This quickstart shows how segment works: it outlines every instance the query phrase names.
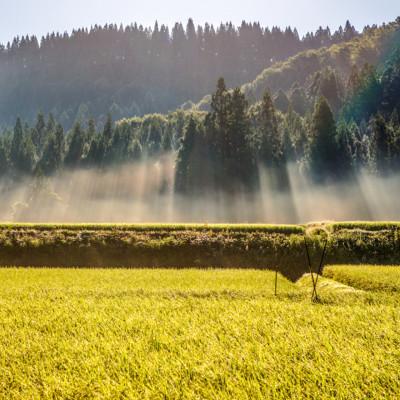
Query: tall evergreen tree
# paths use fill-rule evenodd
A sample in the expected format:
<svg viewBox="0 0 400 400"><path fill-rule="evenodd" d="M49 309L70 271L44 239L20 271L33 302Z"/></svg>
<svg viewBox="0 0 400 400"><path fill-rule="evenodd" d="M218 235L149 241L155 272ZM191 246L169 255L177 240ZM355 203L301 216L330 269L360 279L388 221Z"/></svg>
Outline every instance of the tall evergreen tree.
<svg viewBox="0 0 400 400"><path fill-rule="evenodd" d="M240 88L235 88L232 94L228 120L228 131L229 139L227 152L228 158L224 161L228 164L229 172L229 179L232 183L231 191L235 191L235 185L243 186L249 189L254 189L257 183L257 179L255 161L249 145L250 127L250 122L248 112L248 104L244 94L241 92Z"/></svg>
<svg viewBox="0 0 400 400"><path fill-rule="evenodd" d="M279 90L277 94L275 95L274 100L274 104L277 110L281 111L281 112L285 113L288 111L290 103L288 98L286 94L283 90Z"/></svg>
<svg viewBox="0 0 400 400"><path fill-rule="evenodd" d="M70 141L68 149L65 158L65 164L67 167L74 168L78 167L82 159L84 146L84 134L81 127L79 122L75 124L72 132Z"/></svg>
<svg viewBox="0 0 400 400"><path fill-rule="evenodd" d="M346 88L347 94L347 98L351 101L352 98L356 95L360 88L362 83L361 80L359 70L357 66L358 65L353 65L351 71L350 75L348 79Z"/></svg>
<svg viewBox="0 0 400 400"><path fill-rule="evenodd" d="M63 127L59 124L56 124L55 131L54 135L55 135L56 146L56 150L59 155L60 161L62 161L64 155L65 149L65 140Z"/></svg>
<svg viewBox="0 0 400 400"><path fill-rule="evenodd" d="M282 139L279 134L277 117L273 101L268 91L267 90L264 94L259 114L259 118L258 122L260 131L259 137L258 156L261 162L268 166L279 166L283 160L283 146Z"/></svg>
<svg viewBox="0 0 400 400"><path fill-rule="evenodd" d="M103 136L105 144L108 146L112 138L113 134L113 125L111 113L110 112L107 116L107 119L104 126L103 132Z"/></svg>
<svg viewBox="0 0 400 400"><path fill-rule="evenodd" d="M388 172L391 165L391 140L390 133L386 125L386 122L384 118L380 113L371 118L369 126L371 131L371 138L373 147L374 155L374 159L377 171L380 173L384 173Z"/></svg>
<svg viewBox="0 0 400 400"><path fill-rule="evenodd" d="M52 113L50 113L48 119L45 130L45 135L46 141L48 137L55 132L56 126L56 122L54 117Z"/></svg>
<svg viewBox="0 0 400 400"><path fill-rule="evenodd" d="M338 177L340 169L340 160L338 156L338 148L336 138L336 127L333 115L328 103L324 97L320 97L316 103L312 121L312 125L310 149L310 159L311 173L317 181L322 181L329 178L334 178Z"/></svg>
<svg viewBox="0 0 400 400"><path fill-rule="evenodd" d="M90 118L88 122L87 136L89 143L96 135L96 127L95 120L92 118Z"/></svg>
<svg viewBox="0 0 400 400"><path fill-rule="evenodd" d="M36 124L32 131L32 140L34 147L35 145L36 153L40 156L41 154L45 143L46 131L46 124L44 115L41 111L37 116Z"/></svg>
<svg viewBox="0 0 400 400"><path fill-rule="evenodd" d="M18 118L14 129L14 133L11 145L10 158L13 169L16 174L30 174L32 171L35 162L34 147L30 137L30 135L24 134L20 118Z"/></svg>
<svg viewBox="0 0 400 400"><path fill-rule="evenodd" d="M211 155L214 166L214 181L216 186L223 190L231 192L235 190L239 190L245 187L249 188L253 187L255 182L251 178L254 168L254 161L251 155L249 144L249 135L250 123L247 111L247 102L239 88L235 89L232 94L226 89L224 78L220 78L217 84L217 91L212 95L211 110L206 117L205 124L207 135L207 140L210 145Z"/></svg>
<svg viewBox="0 0 400 400"><path fill-rule="evenodd" d="M6 175L9 169L9 164L7 150L4 143L4 140L1 140L0 143L0 177Z"/></svg>
<svg viewBox="0 0 400 400"><path fill-rule="evenodd" d="M86 156L85 161L85 165L90 167L91 166L96 166L98 167L103 165L103 163L105 155L104 140L98 136L96 136L92 138L89 146L89 150Z"/></svg>
<svg viewBox="0 0 400 400"><path fill-rule="evenodd" d="M23 143L23 131L21 119L18 117L15 124L13 136L11 145L10 156L11 161L12 165L16 168L17 167L18 159L20 155Z"/></svg>
<svg viewBox="0 0 400 400"><path fill-rule="evenodd" d="M219 78L217 85L217 91L212 95L211 106L211 110L207 115L205 121L207 140L210 145L210 153L211 159L214 164L214 180L216 185L223 188L228 175L228 165L226 161L228 158L229 145L230 141L228 127L229 109L231 101L231 95L227 89L223 78Z"/></svg>
<svg viewBox="0 0 400 400"><path fill-rule="evenodd" d="M201 124L192 114L185 129L183 137L180 145L176 162L175 185L175 192L184 195L189 195L194 196L203 194L210 191L214 192L216 188L215 185L215 176L214 172L215 165L209 157L209 150L210 146L207 142L203 133Z"/></svg>
<svg viewBox="0 0 400 400"><path fill-rule="evenodd" d="M44 149L43 154L37 165L36 170L39 171L45 175L51 175L57 171L61 167L62 157L61 150L57 141L56 137L53 132L48 138L48 140Z"/></svg>
<svg viewBox="0 0 400 400"><path fill-rule="evenodd" d="M307 98L306 95L305 90L298 85L295 85L292 91L290 98L290 103L293 110L294 111L298 114L302 116L304 116L307 110L308 104Z"/></svg>
<svg viewBox="0 0 400 400"><path fill-rule="evenodd" d="M182 194L186 194L190 191L191 187L189 180L189 176L193 167L191 164L191 157L193 153L195 145L196 140L196 136L198 133L196 123L192 116L186 129L183 137L181 141L181 145L179 149L177 158L176 162L175 183L175 192Z"/></svg>

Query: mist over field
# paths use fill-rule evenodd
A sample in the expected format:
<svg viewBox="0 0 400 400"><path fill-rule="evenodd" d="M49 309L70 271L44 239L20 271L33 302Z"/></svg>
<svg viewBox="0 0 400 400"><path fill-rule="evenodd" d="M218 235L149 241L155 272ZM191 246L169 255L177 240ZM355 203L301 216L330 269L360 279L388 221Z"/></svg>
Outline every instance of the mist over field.
<svg viewBox="0 0 400 400"><path fill-rule="evenodd" d="M129 164L106 170L90 169L81 169L63 172L50 178L39 178L10 183L5 180L1 182L0 220L4 221L27 222L120 222L132 223L153 222L195 222L204 223L229 222L243 223L247 222L270 223L301 223L320 220L388 220L397 219L400 211L398 196L400 189L399 176L382 177L374 176L365 172L345 182L319 185L314 184L293 165L287 166L291 190L279 191L271 188L275 186L271 181L267 170L260 170L260 190L254 193L239 192L231 193L216 192L185 196L174 193L174 154L169 154L158 159Z"/></svg>

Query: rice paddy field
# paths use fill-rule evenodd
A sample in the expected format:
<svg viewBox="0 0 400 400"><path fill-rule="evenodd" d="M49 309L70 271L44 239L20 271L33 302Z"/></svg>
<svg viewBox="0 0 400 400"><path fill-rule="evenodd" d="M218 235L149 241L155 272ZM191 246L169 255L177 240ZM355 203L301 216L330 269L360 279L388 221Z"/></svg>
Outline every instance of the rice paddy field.
<svg viewBox="0 0 400 400"><path fill-rule="evenodd" d="M0 398L5 399L367 399L398 399L400 394L400 294L398 290L387 290L387 282L398 288L400 267L332 266L327 268L319 282L319 302L311 302L311 277L306 275L295 283L278 275L277 297L275 293L275 272L266 270L212 269L48 269L8 268L0 269Z"/></svg>
<svg viewBox="0 0 400 400"><path fill-rule="evenodd" d="M400 293L400 270L398 266L336 266L334 267L329 267L325 269L324 274L326 276L362 290L371 291L396 292Z"/></svg>

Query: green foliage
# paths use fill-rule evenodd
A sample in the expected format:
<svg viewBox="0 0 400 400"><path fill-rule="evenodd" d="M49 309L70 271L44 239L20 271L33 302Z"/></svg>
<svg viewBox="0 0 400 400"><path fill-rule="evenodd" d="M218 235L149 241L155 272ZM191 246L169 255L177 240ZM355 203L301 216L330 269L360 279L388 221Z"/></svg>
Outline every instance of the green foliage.
<svg viewBox="0 0 400 400"><path fill-rule="evenodd" d="M290 108L281 125L283 139L283 158L288 161L303 161L308 150L308 134L305 120L298 114Z"/></svg>
<svg viewBox="0 0 400 400"><path fill-rule="evenodd" d="M376 167L378 171L387 171L387 170L391 163L391 146L389 133L383 116L378 114L370 120L370 125L371 137L373 145L374 153L374 159Z"/></svg>
<svg viewBox="0 0 400 400"><path fill-rule="evenodd" d="M283 90L279 90L275 97L274 98L274 104L277 110L281 111L281 112L285 113L288 111L290 103L288 98L286 94Z"/></svg>
<svg viewBox="0 0 400 400"><path fill-rule="evenodd" d="M82 159L84 146L84 134L81 127L79 122L75 124L73 131L72 131L68 148L65 158L65 166L72 168L79 166Z"/></svg>
<svg viewBox="0 0 400 400"><path fill-rule="evenodd" d="M223 79L220 79L217 86L217 90L213 97L211 105L211 112L207 115L205 124L213 158L214 181L217 188L222 188L226 187L229 191L234 190L235 186L248 183L244 178L249 168L251 168L251 158L248 144L246 143L249 131L249 121L246 113L247 109L247 104L243 96L238 89L232 94L227 91Z"/></svg>
<svg viewBox="0 0 400 400"><path fill-rule="evenodd" d="M304 89L297 84L295 84L291 91L290 100L290 104L293 110L293 111L302 116L306 114L308 107L308 101L306 93Z"/></svg>
<svg viewBox="0 0 400 400"><path fill-rule="evenodd" d="M322 96L326 99L330 107L334 113L338 112L341 106L341 99L339 86L338 79L335 72L332 68L325 68L322 72L318 72L315 76L310 88L310 93L312 97L317 99Z"/></svg>
<svg viewBox="0 0 400 400"><path fill-rule="evenodd" d="M320 180L338 173L338 155L336 137L336 126L332 112L325 98L321 97L316 104L312 121L312 131L310 147L310 164L312 172L316 179Z"/></svg>
<svg viewBox="0 0 400 400"><path fill-rule="evenodd" d="M371 231L400 230L400 222L385 222L379 221L375 222L357 221L352 222L339 222L330 224L330 228L334 231L347 230L360 230Z"/></svg>
<svg viewBox="0 0 400 400"><path fill-rule="evenodd" d="M44 146L46 139L46 127L45 118L42 112L39 112L37 116L36 124L32 131L31 137L36 150L40 156Z"/></svg>
<svg viewBox="0 0 400 400"><path fill-rule="evenodd" d="M355 90L355 94L349 98L343 109L343 114L347 120L354 119L357 123L364 119L364 120L369 119L371 115L377 112L381 103L382 89L375 69L370 65L366 64L361 72L361 76L358 90L352 89Z"/></svg>
<svg viewBox="0 0 400 400"><path fill-rule="evenodd" d="M35 162L34 146L30 137L30 136L23 132L22 124L20 118L18 118L14 129L14 133L11 145L10 157L15 173L23 174L23 175L31 173Z"/></svg>
<svg viewBox="0 0 400 400"><path fill-rule="evenodd" d="M175 186L175 191L180 194L193 193L196 187L196 179L202 170L204 162L201 152L202 148L205 145L200 142L202 138L198 130L197 124L193 117L191 117L182 139L176 163Z"/></svg>
<svg viewBox="0 0 400 400"><path fill-rule="evenodd" d="M275 28L271 30L256 23L243 22L238 28L229 23L214 26L209 24L195 27L193 21L189 21L186 30L181 23L177 23L170 29L166 26L144 27L135 23L122 28L114 24L96 25L88 29L78 29L68 33L51 33L40 39L34 36L15 37L7 46L0 46L0 125L13 124L17 116L16 111L23 112L22 118L30 120L40 109L46 113L52 112L67 131L77 122L82 124L92 115L99 121L106 122L108 112L116 119L176 109L185 102L199 98L212 91L217 76L227 76L231 84L236 86L255 78L259 72L276 61L284 60L302 50L320 48L329 44L347 41L352 35L345 35L343 28L332 35L328 27L301 39L296 30ZM42 150L47 138L43 136L43 125L34 132L34 145Z"/></svg>
<svg viewBox="0 0 400 400"><path fill-rule="evenodd" d="M316 73L322 73L326 68L330 68L334 70L336 75L336 79L341 75L348 76L351 70L354 65L377 64L385 53L385 49L392 46L396 41L396 32L399 27L397 21L380 27L366 29L362 35L354 36L346 43L339 43L316 50L309 49L299 53L285 61L278 62L267 68L262 72L252 81L243 85L242 90L252 102L260 101L265 91L268 90L272 93L276 93L280 90L289 91L295 83L308 89L309 82ZM204 109L210 104L210 97L205 97L196 105L200 109ZM318 96L318 91L314 94Z"/></svg>
<svg viewBox="0 0 400 400"><path fill-rule="evenodd" d="M54 173L59 170L62 166L64 150L64 134L62 126L60 125L55 126L55 122L53 122L50 117L48 127L48 139L41 158L37 164L36 169L42 171L46 175L50 175Z"/></svg>
<svg viewBox="0 0 400 400"><path fill-rule="evenodd" d="M257 126L259 130L257 139L258 143L257 150L259 160L267 166L278 166L282 164L283 160L283 145L279 130L277 117L273 101L269 93L265 92L262 102L258 111L258 122Z"/></svg>
<svg viewBox="0 0 400 400"><path fill-rule="evenodd" d="M216 195L239 192L252 196L259 187L260 173L272 182L272 189L290 189L287 167L289 162L320 181L341 179L365 169L372 173L386 174L396 172L400 166L400 137L398 96L396 90L400 74L399 66L398 23L394 22L381 27L366 29L362 35L356 35L350 23L342 31L334 35L323 29L318 31L318 39L312 36L303 39L311 43L315 40L335 43L330 47L304 52L267 70L251 84L229 91L223 78L218 81L216 92L207 100L208 112L181 109L167 114L152 114L120 120L113 124L111 112L97 124L92 118L88 119L92 109L85 101L80 102L78 123L66 135L66 142L62 129L52 114L47 118L40 112L32 128L18 119L11 140L4 141L0 168L13 178L39 172L50 175L66 167L110 168L116 165L144 159L157 159L171 152L176 152L176 192L193 195L210 192ZM189 31L192 39L196 36L191 28L186 32L178 26L174 37L183 47ZM145 94L151 102L158 101L151 91ZM122 115L116 102L112 107L115 115ZM66 109L62 114L73 115L72 110ZM381 57L388 58L378 66ZM163 28L157 28L156 38ZM234 28L229 26L228 31L234 33ZM284 34L297 36L289 31Z"/></svg>
<svg viewBox="0 0 400 400"><path fill-rule="evenodd" d="M0 143L0 177L6 175L6 174L8 171L9 167L9 163L6 145L5 146L4 140L1 140Z"/></svg>
<svg viewBox="0 0 400 400"><path fill-rule="evenodd" d="M56 224L52 223L48 224L30 224L20 223L6 224L2 223L0 226L0 231L12 229L19 230L28 230L32 229L41 231L42 230L79 230L100 231L104 230L141 231L176 231L225 232L245 232L249 231L254 232L279 233L286 234L297 233L299 234L304 233L304 227L300 225L279 225L257 224L165 224L87 224Z"/></svg>
<svg viewBox="0 0 400 400"><path fill-rule="evenodd" d="M146 224L142 225L98 224L0 224L0 245L2 265L13 265L16 261L23 266L49 266L82 267L90 265L94 267L139 267L143 266L168 268L193 266L206 267L211 265L222 268L276 268L288 278L295 280L308 271L305 255L304 236L306 236L311 252L312 259L319 259L326 238L328 238L327 264L365 263L392 264L400 263L398 248L400 244L399 223L341 223L337 224L314 224L306 226L236 225L224 225ZM44 186L38 186L39 190L32 191L32 200L28 206L34 207L50 201L60 201ZM19 209L18 212L23 213L25 209Z"/></svg>

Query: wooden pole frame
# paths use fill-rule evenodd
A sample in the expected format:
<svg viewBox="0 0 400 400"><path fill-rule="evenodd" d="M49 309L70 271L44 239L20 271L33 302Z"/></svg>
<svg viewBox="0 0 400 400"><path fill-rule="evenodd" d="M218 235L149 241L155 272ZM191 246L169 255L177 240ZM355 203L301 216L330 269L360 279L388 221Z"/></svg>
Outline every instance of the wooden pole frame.
<svg viewBox="0 0 400 400"><path fill-rule="evenodd" d="M317 275L314 280L314 273L313 273L311 261L309 249L307 242L306 236L304 236L304 240L307 258L308 265L311 277L313 289L312 293L311 300L315 302L319 300L318 294L317 291L317 286L319 278L320 274L321 275L324 263L324 259L325 259L328 242L328 238L326 238L318 269L316 275L317 273Z"/></svg>

